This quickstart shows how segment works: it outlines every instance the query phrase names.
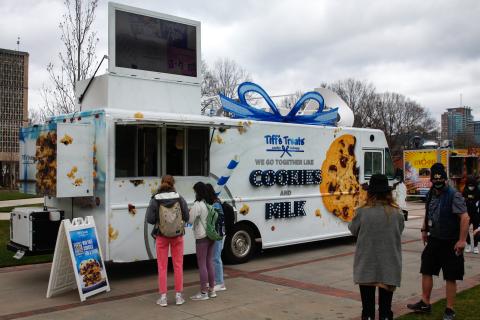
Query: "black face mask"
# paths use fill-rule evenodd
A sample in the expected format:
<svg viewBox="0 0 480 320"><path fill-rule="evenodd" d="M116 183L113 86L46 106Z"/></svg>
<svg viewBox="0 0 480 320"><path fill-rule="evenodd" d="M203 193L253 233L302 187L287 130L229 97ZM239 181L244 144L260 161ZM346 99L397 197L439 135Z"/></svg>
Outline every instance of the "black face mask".
<svg viewBox="0 0 480 320"><path fill-rule="evenodd" d="M433 185L435 189L440 190L444 188L445 186L445 182L435 182Z"/></svg>

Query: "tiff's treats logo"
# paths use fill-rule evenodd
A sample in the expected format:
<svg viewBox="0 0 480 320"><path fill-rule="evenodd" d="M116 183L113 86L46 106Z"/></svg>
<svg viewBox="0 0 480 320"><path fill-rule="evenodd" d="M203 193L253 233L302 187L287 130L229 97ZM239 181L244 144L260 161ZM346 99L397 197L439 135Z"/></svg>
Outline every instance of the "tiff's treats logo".
<svg viewBox="0 0 480 320"><path fill-rule="evenodd" d="M304 152L303 147L305 143L305 138L299 137L283 136L274 134L272 135L264 135L265 142L268 147L265 151L272 152L281 152L281 158L286 154L292 158L292 152Z"/></svg>
<svg viewBox="0 0 480 320"><path fill-rule="evenodd" d="M37 160L35 156L28 155L24 154L21 155L22 161L22 163L25 164L32 164L36 162Z"/></svg>

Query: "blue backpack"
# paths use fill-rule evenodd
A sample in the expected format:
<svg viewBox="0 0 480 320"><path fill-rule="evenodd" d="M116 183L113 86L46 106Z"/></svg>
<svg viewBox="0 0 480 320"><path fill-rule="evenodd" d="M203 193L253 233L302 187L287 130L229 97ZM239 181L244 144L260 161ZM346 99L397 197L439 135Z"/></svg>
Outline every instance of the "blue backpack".
<svg viewBox="0 0 480 320"><path fill-rule="evenodd" d="M218 234L223 237L224 235L225 237L225 217L223 209L223 206L220 201L216 201L212 206L217 210L218 216L215 226L215 228Z"/></svg>

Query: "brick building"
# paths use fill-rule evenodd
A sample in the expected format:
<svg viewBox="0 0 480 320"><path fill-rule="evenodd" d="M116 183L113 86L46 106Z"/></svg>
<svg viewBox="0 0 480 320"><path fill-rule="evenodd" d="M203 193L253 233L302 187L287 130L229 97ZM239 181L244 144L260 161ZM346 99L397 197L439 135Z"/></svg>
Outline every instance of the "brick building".
<svg viewBox="0 0 480 320"><path fill-rule="evenodd" d="M14 187L18 178L19 150L19 128L26 124L28 120L28 69L29 53L4 49L0 49L0 186L7 187Z"/></svg>

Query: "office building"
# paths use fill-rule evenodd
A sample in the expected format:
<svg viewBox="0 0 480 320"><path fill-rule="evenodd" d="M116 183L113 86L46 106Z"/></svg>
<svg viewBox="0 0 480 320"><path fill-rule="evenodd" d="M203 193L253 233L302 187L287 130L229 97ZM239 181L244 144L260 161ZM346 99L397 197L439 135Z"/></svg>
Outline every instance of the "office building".
<svg viewBox="0 0 480 320"><path fill-rule="evenodd" d="M459 138L459 137L472 135L474 131L474 124L472 112L472 109L468 107L459 107L457 108L448 108L446 112L442 114L441 119L441 134L442 140L451 140L453 141Z"/></svg>
<svg viewBox="0 0 480 320"><path fill-rule="evenodd" d="M15 187L18 176L19 152L19 130L23 125L27 124L28 118L28 69L29 53L4 49L0 49L0 186L7 187Z"/></svg>

